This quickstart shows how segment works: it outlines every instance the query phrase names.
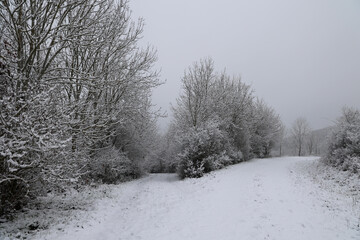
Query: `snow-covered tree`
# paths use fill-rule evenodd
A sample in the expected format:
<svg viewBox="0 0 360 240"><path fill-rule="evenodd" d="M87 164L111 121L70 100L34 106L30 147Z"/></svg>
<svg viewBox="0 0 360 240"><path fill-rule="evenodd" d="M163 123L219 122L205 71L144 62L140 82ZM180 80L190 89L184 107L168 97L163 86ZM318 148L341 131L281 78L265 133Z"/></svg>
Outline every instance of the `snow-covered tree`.
<svg viewBox="0 0 360 240"><path fill-rule="evenodd" d="M297 119L296 119L292 126L291 133L293 141L294 146L296 150L297 155L300 156L304 153L306 145L306 139L310 131L310 128L308 123L306 119L304 118L299 118Z"/></svg>
<svg viewBox="0 0 360 240"><path fill-rule="evenodd" d="M234 77L232 78L224 72L220 75L219 75L212 91L212 97L211 108L214 116L221 119L223 125L232 141L233 146L239 151L241 151L245 159L250 159L250 147L251 131L253 120L254 99L253 92L250 87L250 86L241 81L241 77Z"/></svg>
<svg viewBox="0 0 360 240"><path fill-rule="evenodd" d="M69 113L70 120L69 124L72 136L72 150L95 150L104 146L110 137L114 136L119 126L127 122L149 105L150 89L158 85L157 73L150 70L156 59L155 52L150 49L139 49L136 44L143 30L142 21L137 26L130 18L130 11L125 0L112 8L107 6L103 7L107 12L94 15L98 18L98 24L91 27L89 34L79 37L78 41L70 45L68 50L63 53L62 57L67 70L63 76L67 81L64 93L67 102L64 104L71 106Z"/></svg>
<svg viewBox="0 0 360 240"><path fill-rule="evenodd" d="M168 131L163 135L158 135L156 139L158 139L154 143L153 149L148 156L145 163L145 168L150 172L167 172L174 173L177 171L178 163L177 154L181 152L181 144L180 146L181 139L178 138L182 135L178 133L179 129L172 123L169 127Z"/></svg>
<svg viewBox="0 0 360 240"><path fill-rule="evenodd" d="M1 83L0 110L0 174L1 194L5 193L9 186L21 183L27 189L37 183L51 181L75 181L88 171L87 167L90 159L105 160L99 157L98 152L110 151L105 156L112 158L116 136L125 128L131 140L140 146L148 144L148 137L156 131L153 127L156 113L151 110L151 89L159 85L158 72L151 70L156 59L156 52L149 47L141 50L137 44L143 31L143 21L132 22L127 1L91 0L70 1L66 0L52 1L38 0L0 1L0 79ZM126 157L134 156L129 149ZM127 160L119 156L118 161ZM122 152L121 148L114 150Z"/></svg>
<svg viewBox="0 0 360 240"><path fill-rule="evenodd" d="M183 84L183 90L174 109L173 135L177 142L179 151L173 153L179 161L180 176L185 177L199 177L205 172L220 168L227 164L249 159L253 156L264 157L269 156L271 150L278 138L282 125L278 115L262 101L254 101L253 92L249 86L241 81L240 77L230 77L225 71L219 74L215 72L213 62L210 58L194 64L186 71L182 80ZM219 138L220 144L216 144L215 138Z"/></svg>
<svg viewBox="0 0 360 240"><path fill-rule="evenodd" d="M360 114L359 110L347 108L344 108L342 117L338 121L336 126L331 136L329 143L328 151L325 157L324 156L324 161L328 164L346 171L350 171L359 174L360 172Z"/></svg>
<svg viewBox="0 0 360 240"><path fill-rule="evenodd" d="M308 134L306 141L307 150L309 155L313 155L313 154L317 155L318 153L318 138L314 132L313 131Z"/></svg>
<svg viewBox="0 0 360 240"><path fill-rule="evenodd" d="M257 157L261 158L270 156L271 150L280 139L283 126L279 115L275 113L273 109L266 105L264 101L259 99L255 102L253 128L252 126L253 131L251 139L251 145L252 153Z"/></svg>
<svg viewBox="0 0 360 240"><path fill-rule="evenodd" d="M209 119L211 113L209 108L210 94L210 90L213 86L215 79L214 64L212 59L205 59L195 63L184 73L182 80L182 92L180 96L177 100L177 106L173 109L174 117L176 124L185 128L190 127L196 127L200 126Z"/></svg>
<svg viewBox="0 0 360 240"><path fill-rule="evenodd" d="M38 182L43 170L52 173L46 166L56 153L68 144L67 130L62 121L66 116L59 104L62 100L60 95L61 85L60 69L56 65L57 59L62 51L68 47L71 42L76 42L77 37L85 34L86 30L80 23L87 13L87 9L99 7L102 1L85 0L81 1L69 1L65 0L55 1L0 1L0 17L1 29L0 44L2 72L2 80L5 84L0 100L1 110L0 127L1 155L0 159L2 167L0 181L2 189L1 193L7 192L6 186L23 183L27 190L30 182ZM85 12L77 12L81 8ZM14 191L12 196L18 196Z"/></svg>
<svg viewBox="0 0 360 240"><path fill-rule="evenodd" d="M286 144L287 146L286 140L287 130L284 124L281 124L280 130L278 136L278 140L275 146L275 149L273 149L278 151L278 153L277 155L281 157L284 153L286 150Z"/></svg>

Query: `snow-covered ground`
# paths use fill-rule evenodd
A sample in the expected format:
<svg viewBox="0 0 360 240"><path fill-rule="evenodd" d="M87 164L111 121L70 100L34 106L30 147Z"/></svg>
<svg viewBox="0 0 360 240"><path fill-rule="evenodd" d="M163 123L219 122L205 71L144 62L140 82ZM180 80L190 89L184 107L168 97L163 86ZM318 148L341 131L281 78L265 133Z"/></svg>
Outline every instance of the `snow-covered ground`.
<svg viewBox="0 0 360 240"><path fill-rule="evenodd" d="M49 229L37 233L33 239L45 239L114 240L149 239L161 240L188 239L201 239L205 240L218 239L262 239L291 240L302 239L307 240L360 239L360 213L359 184L359 179L353 178L351 188L341 187L334 178L327 180L320 178L321 172L316 171L316 158L309 157L301 158L290 158L258 159L232 166L222 170L208 174L200 179L179 180L175 174L153 174L139 180L114 186L110 198L104 198L97 201L92 209L78 217L68 222L66 226L54 226Z"/></svg>

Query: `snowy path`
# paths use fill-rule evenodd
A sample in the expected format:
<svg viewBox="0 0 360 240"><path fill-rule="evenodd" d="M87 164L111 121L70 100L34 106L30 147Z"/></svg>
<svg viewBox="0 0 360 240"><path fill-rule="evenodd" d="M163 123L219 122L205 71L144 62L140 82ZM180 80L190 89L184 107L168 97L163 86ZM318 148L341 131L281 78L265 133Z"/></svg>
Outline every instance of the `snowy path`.
<svg viewBox="0 0 360 240"><path fill-rule="evenodd" d="M70 226L62 232L52 230L45 235L38 235L39 239L123 240L138 239L172 240L177 239L278 239L330 240L335 239L360 239L360 229L357 225L360 216L354 213L354 208L360 205L354 205L349 198L320 188L307 177L302 175L301 170L312 162L315 158L280 158L274 159L255 160L227 168L207 175L200 179L189 179L182 181L178 180L175 174L154 174L140 180L116 186L115 193L117 198L100 201L96 210L92 212L83 227Z"/></svg>

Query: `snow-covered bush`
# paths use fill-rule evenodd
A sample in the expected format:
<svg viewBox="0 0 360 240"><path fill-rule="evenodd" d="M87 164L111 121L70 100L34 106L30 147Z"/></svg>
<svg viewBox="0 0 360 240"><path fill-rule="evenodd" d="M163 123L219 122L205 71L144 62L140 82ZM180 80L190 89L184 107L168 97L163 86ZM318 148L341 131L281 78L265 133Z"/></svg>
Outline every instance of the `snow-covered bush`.
<svg viewBox="0 0 360 240"><path fill-rule="evenodd" d="M239 163L243 161L244 161L244 156L242 152L238 150L239 151L236 151L232 150L234 151L229 151L228 155L230 158L231 164L234 164Z"/></svg>
<svg viewBox="0 0 360 240"><path fill-rule="evenodd" d="M208 169L212 170L210 171L220 169L232 163L232 159L226 154L226 151L224 151L218 154L214 154L208 157L203 160L206 167L207 165L208 167Z"/></svg>
<svg viewBox="0 0 360 240"><path fill-rule="evenodd" d="M88 166L88 174L83 177L89 181L100 181L103 183L111 184L138 178L142 173L139 165L129 159L126 154L113 147L98 152L93 159L90 160Z"/></svg>
<svg viewBox="0 0 360 240"><path fill-rule="evenodd" d="M24 205L29 195L39 195L33 191L34 187L40 182L39 168L44 171L49 169L49 165L53 163L54 156L61 153L66 142L65 132L66 128L61 125L55 118L60 118L61 114L54 106L57 102L50 97L55 94L55 90L50 90L41 92L28 90L20 93L15 91L15 82L21 80L9 77L14 83L7 86L7 92L0 96L0 198L2 199L0 207L0 212L10 212ZM18 95L21 94L27 102L20 102ZM40 87L33 84L33 88Z"/></svg>
<svg viewBox="0 0 360 240"><path fill-rule="evenodd" d="M184 152L186 153L179 154L180 163L179 168L179 174L181 178L185 178L189 177L190 178L198 178L203 176L205 168L204 167L204 163L203 159L199 158L200 157L192 156L188 152Z"/></svg>
<svg viewBox="0 0 360 240"><path fill-rule="evenodd" d="M20 180L7 181L3 182L0 186L0 216L21 208L23 206L27 199L27 191L28 187L26 183L23 181L19 179Z"/></svg>
<svg viewBox="0 0 360 240"><path fill-rule="evenodd" d="M184 178L189 177L201 177L203 174L220 168L231 163L231 158L225 154L230 150L230 144L226 132L221 130L217 121L209 121L205 126L198 128L193 128L181 136L181 141L182 151L178 154L177 158L179 162L179 166L178 170L180 177Z"/></svg>
<svg viewBox="0 0 360 240"><path fill-rule="evenodd" d="M354 173L360 174L360 113L358 110L350 109L343 109L343 116L339 119L336 127L334 130L329 142L329 146L327 154L324 160L327 163L342 170L346 171L350 171Z"/></svg>

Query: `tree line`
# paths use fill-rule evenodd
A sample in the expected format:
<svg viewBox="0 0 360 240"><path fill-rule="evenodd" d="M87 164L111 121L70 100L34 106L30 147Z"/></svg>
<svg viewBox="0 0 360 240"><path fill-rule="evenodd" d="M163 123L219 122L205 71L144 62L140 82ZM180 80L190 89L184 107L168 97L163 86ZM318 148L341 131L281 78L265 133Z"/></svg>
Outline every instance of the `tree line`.
<svg viewBox="0 0 360 240"><path fill-rule="evenodd" d="M231 77L225 71L218 73L215 69L213 59L207 58L195 63L186 70L182 79L182 93L177 99L177 103L173 108L174 118L162 142L152 160L151 171L178 171L181 177L200 177L205 173L221 168L227 165L245 161L255 157L269 157L273 148L282 134L284 127L278 114L262 100L255 97L250 86L241 81L241 77Z"/></svg>
<svg viewBox="0 0 360 240"><path fill-rule="evenodd" d="M60 0L56 1L36 0L1 0L0 5L0 173L0 193L1 201L0 214L14 208L20 208L27 199L32 198L44 191L61 190L62 186L72 183L89 183L94 181L115 182L120 178L124 179L135 178L140 174L140 162L152 147L151 137L156 134L156 121L157 113L152 110L151 97L151 90L160 84L157 71L152 70L156 59L156 51L149 47L140 49L138 42L142 35L144 25L143 20L132 21L128 1L94 0Z"/></svg>

